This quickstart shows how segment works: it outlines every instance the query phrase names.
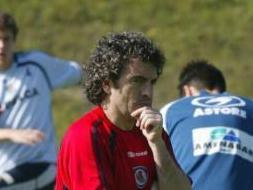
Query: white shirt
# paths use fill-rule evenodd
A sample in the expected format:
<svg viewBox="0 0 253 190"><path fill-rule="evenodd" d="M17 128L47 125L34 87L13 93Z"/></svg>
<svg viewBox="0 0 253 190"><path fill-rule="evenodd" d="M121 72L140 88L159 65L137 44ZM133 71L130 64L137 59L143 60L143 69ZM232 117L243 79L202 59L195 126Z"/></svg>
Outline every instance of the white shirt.
<svg viewBox="0 0 253 190"><path fill-rule="evenodd" d="M10 142L0 142L0 173L13 168L18 165L28 162L43 162L56 163L56 156L55 133L53 126L51 104L51 92L55 89L75 84L81 81L82 70L79 64L72 61L68 61L59 59L37 51L32 52L16 54L13 64L9 69L3 72L0 72L0 128L24 129L31 128L40 130L45 134L45 139L41 142L32 146L17 144Z"/></svg>

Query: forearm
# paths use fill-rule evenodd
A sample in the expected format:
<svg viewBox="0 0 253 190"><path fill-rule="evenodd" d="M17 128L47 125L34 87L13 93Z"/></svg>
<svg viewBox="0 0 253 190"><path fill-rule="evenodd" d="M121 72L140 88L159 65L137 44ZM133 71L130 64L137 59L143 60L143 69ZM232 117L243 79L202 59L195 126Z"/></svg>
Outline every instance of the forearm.
<svg viewBox="0 0 253 190"><path fill-rule="evenodd" d="M159 190L186 190L191 189L190 184L188 179L177 166L169 152L165 143L162 138L162 115L156 110L150 107L142 107L132 112L131 115L132 117L136 118L136 126L140 128L143 134L146 138L152 151L156 167L158 178L158 182Z"/></svg>
<svg viewBox="0 0 253 190"><path fill-rule="evenodd" d="M0 142L5 141L11 141L13 130L14 129L0 129Z"/></svg>
<svg viewBox="0 0 253 190"><path fill-rule="evenodd" d="M156 167L158 178L158 182L159 190L187 190L191 189L191 187L188 179L182 172L175 163L168 151L164 142L161 137L161 139L156 141L157 142L149 142L150 147L153 153L155 164L156 162Z"/></svg>
<svg viewBox="0 0 253 190"><path fill-rule="evenodd" d="M34 129L10 129L6 128L8 129L0 129L0 143L6 141L19 144L23 144L32 145L40 142L44 139L44 135L41 131Z"/></svg>

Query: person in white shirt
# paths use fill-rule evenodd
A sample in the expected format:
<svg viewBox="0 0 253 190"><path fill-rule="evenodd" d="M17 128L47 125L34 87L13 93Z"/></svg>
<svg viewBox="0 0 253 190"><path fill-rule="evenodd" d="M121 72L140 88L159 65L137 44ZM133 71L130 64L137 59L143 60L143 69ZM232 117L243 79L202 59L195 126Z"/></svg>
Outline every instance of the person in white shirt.
<svg viewBox="0 0 253 190"><path fill-rule="evenodd" d="M20 189L33 190L37 189L42 190L46 190L53 189L54 184L56 156L55 133L53 126L51 104L51 95L53 90L76 84L80 82L82 77L82 68L78 63L53 57L42 52L38 51L23 52L19 53L15 52L15 43L18 32L18 28L14 19L10 14L0 11L0 190Z"/></svg>

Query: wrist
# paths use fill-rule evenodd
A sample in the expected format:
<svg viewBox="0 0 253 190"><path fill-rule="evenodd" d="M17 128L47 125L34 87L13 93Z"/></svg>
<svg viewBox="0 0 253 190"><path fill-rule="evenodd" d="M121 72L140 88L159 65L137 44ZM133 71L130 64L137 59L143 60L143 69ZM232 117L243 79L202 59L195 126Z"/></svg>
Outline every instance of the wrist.
<svg viewBox="0 0 253 190"><path fill-rule="evenodd" d="M13 130L15 129L1 129L0 132L0 141L12 141L13 137Z"/></svg>
<svg viewBox="0 0 253 190"><path fill-rule="evenodd" d="M148 140L149 145L152 149L153 146L154 148L157 147L163 146L164 142L162 138L163 137L159 137L154 139L153 139L149 141Z"/></svg>

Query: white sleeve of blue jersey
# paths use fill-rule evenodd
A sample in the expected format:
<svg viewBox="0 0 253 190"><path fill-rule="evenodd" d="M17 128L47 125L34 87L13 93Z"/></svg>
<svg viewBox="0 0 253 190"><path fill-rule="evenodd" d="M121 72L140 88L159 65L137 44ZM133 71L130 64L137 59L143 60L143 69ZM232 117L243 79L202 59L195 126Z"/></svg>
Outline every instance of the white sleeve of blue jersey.
<svg viewBox="0 0 253 190"><path fill-rule="evenodd" d="M48 54L41 52L37 51L30 53L30 58L36 62L37 63L41 65L46 72L48 76L51 83L53 89L72 85L76 84L81 81L82 75L82 69L80 65L76 62L68 60L60 59L56 57L50 56Z"/></svg>

